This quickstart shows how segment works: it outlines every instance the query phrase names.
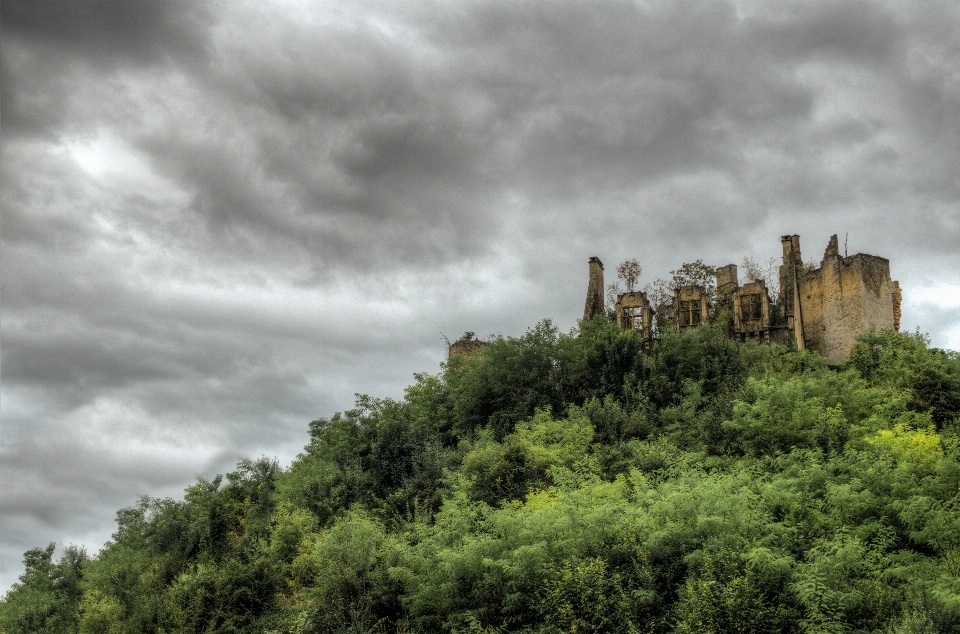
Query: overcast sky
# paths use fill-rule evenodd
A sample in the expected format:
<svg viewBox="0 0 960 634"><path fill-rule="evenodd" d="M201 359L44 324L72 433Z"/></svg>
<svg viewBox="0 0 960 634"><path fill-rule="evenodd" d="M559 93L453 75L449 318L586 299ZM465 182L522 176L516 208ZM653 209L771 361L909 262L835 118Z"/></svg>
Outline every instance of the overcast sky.
<svg viewBox="0 0 960 634"><path fill-rule="evenodd" d="M798 232L805 259L820 260L831 233L848 239L848 251L886 256L904 291L903 329L927 331L937 346L960 348L960 4L953 2L522 2L45 2L4 0L2 7L2 140L0 162L2 217L0 589L16 581L23 550L49 543L81 543L94 553L114 530L114 513L143 494L176 497L199 475L228 471L239 457L276 456L286 464L307 442L307 422L352 406L354 392L399 398L415 372L436 372L447 351L440 332L453 339L467 330L516 336L544 317L569 331L583 311L589 256L600 256L611 278L617 262L635 256L645 268L641 284L699 257L714 265L780 256L779 235Z"/></svg>

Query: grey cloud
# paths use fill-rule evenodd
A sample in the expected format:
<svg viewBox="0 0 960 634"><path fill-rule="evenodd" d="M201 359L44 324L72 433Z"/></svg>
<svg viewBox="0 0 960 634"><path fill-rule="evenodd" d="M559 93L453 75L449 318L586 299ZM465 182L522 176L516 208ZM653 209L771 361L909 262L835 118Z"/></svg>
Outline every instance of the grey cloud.
<svg viewBox="0 0 960 634"><path fill-rule="evenodd" d="M24 39L48 52L54 51L61 55L80 56L94 63L151 63L169 56L200 57L206 50L206 33L213 16L204 2L172 1L149 3L131 3L120 0L82 0L75 2L37 2L13 0L4 3L0 14L5 34Z"/></svg>
<svg viewBox="0 0 960 634"><path fill-rule="evenodd" d="M50 189L60 190L62 197L82 198L82 188L76 185L81 176L76 168L63 169L62 161L38 159L11 150L11 142L6 139L0 151L4 160L0 161L0 180L4 184L0 197L0 220L3 226L3 238L5 243L28 243L34 246L59 252L75 252L83 247L90 230L89 219L78 214L52 214L50 208L40 209L35 208L35 199L41 189L47 201L55 195ZM30 165L34 170L23 170L24 165ZM56 178L50 178L51 173L56 174Z"/></svg>
<svg viewBox="0 0 960 634"><path fill-rule="evenodd" d="M144 66L172 62L200 68L206 58L208 31L216 17L205 3L184 1L133 3L116 0L82 0L75 2L37 2L15 0L3 3L0 13L2 59L0 63L0 98L3 104L2 125L8 138L24 135L55 135L71 117L69 102L71 93L77 88L76 73L86 74L82 79L89 82L103 82L105 74L127 66Z"/></svg>
<svg viewBox="0 0 960 634"><path fill-rule="evenodd" d="M869 65L895 63L894 57L903 52L898 50L907 31L904 24L899 22L893 9L880 3L857 0L850 2L789 2L781 5L776 13L757 16L754 36L775 47L780 56L804 58L813 55L836 56L843 59Z"/></svg>
<svg viewBox="0 0 960 634"><path fill-rule="evenodd" d="M486 196L480 189L487 179L471 179L470 147L443 140L443 135L430 128L444 127L444 123L419 121L385 122L377 120L356 125L349 142L326 151L288 146L297 140L269 138L256 148L231 148L212 142L199 144L181 138L145 140L140 147L154 156L154 164L193 196L190 211L204 219L212 239L231 249L246 241L256 250L279 242L307 253L320 269L344 264L362 268L410 258L412 245L426 233L440 231L443 239L431 245L420 245L420 256L428 260L471 251L471 242L447 234L470 228L478 201ZM446 130L455 136L456 130L448 126Z"/></svg>
<svg viewBox="0 0 960 634"><path fill-rule="evenodd" d="M185 141L195 129L188 123L175 138L149 138L141 145L184 187L195 192L194 211L209 220L211 229L246 227L253 244L273 234L311 255L318 276L333 263L366 269L379 263L406 261L416 252L423 261L443 262L467 253L481 253L500 236L502 199L484 192L496 187L534 188L556 200L579 196L592 189L628 192L672 173L720 172L746 191L743 197L766 196L805 212L855 197L844 177L824 172L823 147L867 145L878 124L849 119L846 129L812 124L818 89L795 78L796 65L819 55L839 56L872 72L898 72L895 59L907 28L882 8L793 5L793 14L738 19L731 6L720 3L639 10L626 5L586 7L529 4L493 8L472 4L455 18L418 14L406 17L427 51L448 49L448 58L436 60L361 24L304 34L289 24L264 36L278 38L278 48L259 61L243 51L225 70L218 87L224 97L241 94L238 108L253 105L254 115L243 115L243 130L228 128L222 138ZM881 144L864 158L887 172L898 168L901 153ZM758 166L748 158L756 148L782 143L783 153ZM896 180L865 174L864 187L896 186ZM775 190L751 191L757 178L780 180ZM427 245L419 238L426 232L437 236Z"/></svg>
<svg viewBox="0 0 960 634"><path fill-rule="evenodd" d="M69 89L67 82L59 78L51 78L50 64L30 58L28 53L15 50L8 37L0 31L0 101L3 105L0 115L0 123L8 140L13 136L51 135L51 129L66 120L68 112L67 104Z"/></svg>

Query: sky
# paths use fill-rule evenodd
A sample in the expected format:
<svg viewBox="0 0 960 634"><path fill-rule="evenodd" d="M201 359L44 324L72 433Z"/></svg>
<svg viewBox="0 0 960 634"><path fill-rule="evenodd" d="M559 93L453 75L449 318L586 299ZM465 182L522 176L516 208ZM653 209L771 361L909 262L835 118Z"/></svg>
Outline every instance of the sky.
<svg viewBox="0 0 960 634"><path fill-rule="evenodd" d="M601 257L609 275L627 257L642 263L641 286L698 257L713 266L780 256L780 235L799 233L804 259L819 261L832 233L850 251L884 256L903 289L902 329L927 333L936 347L960 347L960 3L899 1L760 1L594 2L534 1L286 2L44 2L5 0L0 11L0 289L0 592L18 579L23 551L52 542L98 550L113 532L115 512L143 495L178 497L197 477L229 471L240 457L274 456L287 465L306 444L308 421L352 407L355 392L399 399L416 372L438 372L449 340L469 331L517 336L546 317L567 332L583 313L589 256Z"/></svg>

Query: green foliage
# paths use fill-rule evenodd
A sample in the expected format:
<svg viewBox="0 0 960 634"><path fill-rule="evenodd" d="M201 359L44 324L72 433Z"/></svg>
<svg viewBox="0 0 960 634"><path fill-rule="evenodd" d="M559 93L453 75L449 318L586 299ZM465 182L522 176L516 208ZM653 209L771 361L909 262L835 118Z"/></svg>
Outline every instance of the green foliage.
<svg viewBox="0 0 960 634"><path fill-rule="evenodd" d="M113 597L105 596L98 590L94 589L84 595L78 609L80 634L118 634L124 630L122 624L124 610L122 605Z"/></svg>
<svg viewBox="0 0 960 634"><path fill-rule="evenodd" d="M641 350L641 343L634 331L620 329L615 323L597 319L582 324L578 341L583 355L583 367L576 379L577 389L567 396L575 405L587 398L603 398L608 397L622 403L629 399L632 385L645 378L648 373Z"/></svg>
<svg viewBox="0 0 960 634"><path fill-rule="evenodd" d="M681 336L674 332L665 332L655 351L647 392L651 401L659 408L678 404L686 390L685 383L691 381L697 384L700 393L706 398L711 398L725 392L729 393L736 389L744 374L744 369L737 346L727 335L723 327L716 325L706 325Z"/></svg>
<svg viewBox="0 0 960 634"><path fill-rule="evenodd" d="M909 406L917 412L929 412L938 428L955 425L960 418L960 357L957 353L927 348L927 338L918 332L914 334L901 334L891 331L870 330L858 337L858 343L851 353L849 364L860 372L864 378L874 384L909 390L911 395Z"/></svg>
<svg viewBox="0 0 960 634"><path fill-rule="evenodd" d="M464 479L464 486L471 499L484 502L492 506L521 499L531 490L541 488L547 484L547 473L553 467L561 466L570 468L585 457L593 437L593 429L578 409L568 420L554 420L548 409L537 413L530 422L518 425L515 433L507 437L503 443L497 443L487 436L482 436L474 449L465 455L459 473Z"/></svg>
<svg viewBox="0 0 960 634"><path fill-rule="evenodd" d="M294 593L293 600L299 632L367 632L381 629L400 614L400 595L398 583L390 577L389 570L400 562L399 542L395 536L388 535L383 526L362 513L352 513L336 522L331 528L313 536L306 541L300 555L293 562Z"/></svg>
<svg viewBox="0 0 960 634"><path fill-rule="evenodd" d="M633 602L625 590L623 580L619 573L609 571L606 562L599 558L590 558L579 562L566 561L561 569L549 573L538 602L538 609L547 631L568 632L635 632L639 631L633 620Z"/></svg>
<svg viewBox="0 0 960 634"><path fill-rule="evenodd" d="M258 618L274 606L274 593L278 589L267 563L261 559L246 562L241 558L232 558L221 564L199 563L192 566L172 583L169 589L170 610L177 627L184 631L206 631L239 632L251 630Z"/></svg>
<svg viewBox="0 0 960 634"><path fill-rule="evenodd" d="M489 343L479 355L455 357L448 362L446 380L451 385L455 434L465 437L484 427L489 427L500 441L511 432L515 424L532 415L536 409L548 407L561 411L572 393L576 390L577 366L583 363L576 339L562 336L556 327L546 320L530 330L520 339L499 338Z"/></svg>
<svg viewBox="0 0 960 634"><path fill-rule="evenodd" d="M588 420L594 429L594 437L595 441L605 446L615 446L632 438L645 437L652 431L652 426L644 409L636 408L625 408L608 394L602 400L595 397L588 399L581 407L571 406L569 410L571 418L584 417Z"/></svg>
<svg viewBox="0 0 960 634"><path fill-rule="evenodd" d="M826 370L821 372L802 374L785 380L748 378L741 398L734 402L731 420L724 423L724 428L735 435L737 444L750 454L761 455L789 451L793 448L819 447L825 451L840 452L851 434L859 433L864 423L871 428L888 423L889 411L874 411L884 397L880 391L868 388L855 373L836 373ZM893 402L894 409L900 404Z"/></svg>
<svg viewBox="0 0 960 634"><path fill-rule="evenodd" d="M51 543L45 548L36 548L26 551L23 560L25 569L0 605L0 633L67 632L74 631L77 620L77 611L81 596L82 567L87 559L85 551L73 546L68 547L57 563L52 562L55 545Z"/></svg>
<svg viewBox="0 0 960 634"><path fill-rule="evenodd" d="M696 573L689 576L680 592L674 610L677 621L674 631L678 633L777 632L793 632L799 615L794 605L777 602L789 598L783 596L783 571L777 571L773 574L757 565L752 566L742 559L730 557L728 553L720 552L723 559L717 561L708 553L703 553Z"/></svg>
<svg viewBox="0 0 960 634"><path fill-rule="evenodd" d="M321 418L310 423L310 442L286 472L280 475L276 484L278 501L290 501L294 506L306 508L318 516L323 524L331 521L339 511L357 503L370 503L375 474L369 470L370 455L377 424L385 410L394 408L393 402L357 395L356 408L342 414L338 413L330 419Z"/></svg>
<svg viewBox="0 0 960 634"><path fill-rule="evenodd" d="M879 331L864 333L846 365L832 368L818 355L788 347L733 343L720 325L665 335L650 351L636 337L599 317L566 335L544 321L519 338L498 338L473 355L450 358L438 375L418 374L400 401L359 396L353 409L311 422L307 447L285 470L272 459L242 460L225 477L201 478L179 500L145 498L118 513L115 535L93 559L71 546L54 562L54 546L27 551L21 578L0 601L0 632L529 632L826 632L904 634L960 631L960 357L929 348L923 336Z"/></svg>

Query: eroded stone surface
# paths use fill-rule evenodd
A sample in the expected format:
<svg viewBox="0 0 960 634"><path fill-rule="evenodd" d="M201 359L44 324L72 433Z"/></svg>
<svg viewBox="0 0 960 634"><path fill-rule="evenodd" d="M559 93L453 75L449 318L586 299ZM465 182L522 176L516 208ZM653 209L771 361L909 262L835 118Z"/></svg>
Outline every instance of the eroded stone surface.
<svg viewBox="0 0 960 634"><path fill-rule="evenodd" d="M596 315L604 313L604 279L603 274L604 270L603 265L599 258L592 256L589 260L589 281L584 311L583 320L588 321Z"/></svg>

